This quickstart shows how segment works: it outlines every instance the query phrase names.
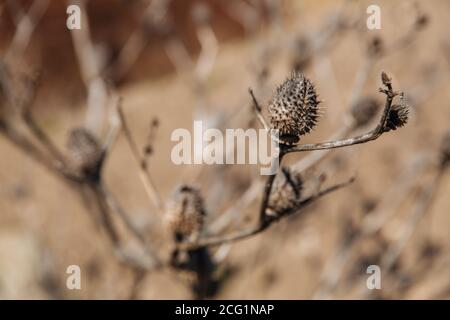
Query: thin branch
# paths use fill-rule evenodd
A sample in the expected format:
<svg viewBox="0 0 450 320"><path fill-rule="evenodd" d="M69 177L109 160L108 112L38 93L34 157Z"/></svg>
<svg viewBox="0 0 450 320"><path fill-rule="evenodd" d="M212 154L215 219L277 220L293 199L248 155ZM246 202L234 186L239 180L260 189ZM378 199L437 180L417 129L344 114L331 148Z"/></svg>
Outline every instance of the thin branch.
<svg viewBox="0 0 450 320"><path fill-rule="evenodd" d="M261 225L267 224L266 220L267 214L267 209L272 189L272 187L276 177L276 174L275 174L268 176L265 186L262 200L259 215L259 221ZM279 163L282 163L281 162L283 155L281 154L279 159Z"/></svg>
<svg viewBox="0 0 450 320"><path fill-rule="evenodd" d="M291 166L292 169L298 172L302 172L312 167L326 157L332 149L328 149L324 150L316 150L312 152L306 156L302 158ZM332 139L343 139L347 136L353 131L354 127L345 125L334 134Z"/></svg>
<svg viewBox="0 0 450 320"><path fill-rule="evenodd" d="M138 228L134 224L130 219L124 209L120 205L114 196L106 187L103 183L100 183L97 188L99 193L103 198L106 203L113 211L117 213L120 218L127 228L132 234L140 243L143 247L146 253L151 259L154 262L155 266L159 266L161 263L155 253L151 249L148 245L147 241Z"/></svg>
<svg viewBox="0 0 450 320"><path fill-rule="evenodd" d="M120 218L131 232L136 239L138 239L141 244L145 244L145 239L138 229L130 219L126 213L112 194L106 187L103 183L100 183L98 187L99 193L105 200L108 205L113 211L117 213Z"/></svg>
<svg viewBox="0 0 450 320"><path fill-rule="evenodd" d="M122 108L119 105L118 109L119 115L124 133L131 150L134 158L138 166L139 170L139 176L144 186L146 192L149 197L158 210L162 212L164 207L163 202L149 173L143 161L136 143L132 136L131 131L128 125Z"/></svg>
<svg viewBox="0 0 450 320"><path fill-rule="evenodd" d="M113 108L113 113L110 117L109 130L102 148L104 153L109 153L116 142L120 134L122 127L122 123L120 120L119 111L118 111L122 104L122 98L115 98L117 99Z"/></svg>
<svg viewBox="0 0 450 320"><path fill-rule="evenodd" d="M120 212L120 217L127 220L126 214L118 208L117 204L104 187L100 184L93 183L95 184L89 184L88 186L95 198L97 204L97 208L100 215L100 222L104 229L112 245L114 254L118 261L128 267L130 267L134 270L149 271L161 267L162 264L153 252L149 250L148 246L144 246L146 257L150 259L145 261L145 257L133 254L122 245L118 232L115 227L112 218L110 214L109 207L112 206L118 211L115 212Z"/></svg>
<svg viewBox="0 0 450 320"><path fill-rule="evenodd" d="M45 132L37 123L34 117L29 109L23 114L23 119L25 123L30 130L37 139L46 149L50 153L51 157L52 155L59 163L60 168L65 166L65 158L56 146Z"/></svg>
<svg viewBox="0 0 450 320"><path fill-rule="evenodd" d="M55 163L52 159L48 158L45 154L30 141L25 137L9 125L5 124L0 124L0 134L2 134L10 141L27 155L47 169L49 171L72 182L80 183L83 180L79 177L59 163Z"/></svg>
<svg viewBox="0 0 450 320"><path fill-rule="evenodd" d="M16 56L21 57L29 43L30 43L31 37L37 25L45 13L49 4L49 0L41 0L37 1L34 1L31 6L27 13L25 13L19 4L9 1L8 4L13 11L16 11L14 15L14 20L16 23L16 30L13 37L11 44L8 49L5 55L5 60L9 60L10 57Z"/></svg>
<svg viewBox="0 0 450 320"><path fill-rule="evenodd" d="M109 213L108 206L106 202L101 189L99 185L94 184L89 186L95 198L100 216L100 220L101 224L106 232L111 243L116 250L120 246L120 242L118 233L115 228Z"/></svg>
<svg viewBox="0 0 450 320"><path fill-rule="evenodd" d="M113 64L106 66L107 72L113 74L115 79L118 80L122 79L126 74L135 64L138 60L140 56L145 49L149 42L149 38L147 35L147 31L148 25L164 28L162 24L169 23L165 21L161 23L166 15L168 6L171 1L163 0L157 0L153 1L150 1L146 8L141 8L142 15L139 19L139 24L133 32L128 37L119 53L118 57L114 65Z"/></svg>
<svg viewBox="0 0 450 320"><path fill-rule="evenodd" d="M260 104L258 102L256 98L252 89L250 88L248 89L249 93L251 96L256 114L260 122L265 130L267 131L271 130L268 128L270 128L267 122L262 113L262 108Z"/></svg>
<svg viewBox="0 0 450 320"><path fill-rule="evenodd" d="M77 4L81 9L83 24L83 28L79 29L74 29L70 31L82 79L88 92L87 105L86 126L94 132L100 132L103 125L102 121L105 111L107 100L107 86L101 74L102 66L103 61L99 61L99 57L93 44L91 39L88 16L86 11L85 0L76 0L75 2L67 0L67 4Z"/></svg>
<svg viewBox="0 0 450 320"><path fill-rule="evenodd" d="M262 232L270 227L275 222L288 216L292 215L322 197L348 185L354 181L354 177L349 180L339 184L334 185L311 196L301 201L295 209L291 209L281 213L278 219L266 220L263 223L259 222L257 226L237 233L225 236L214 236L201 238L196 242L186 242L179 244L179 249L190 250L208 246L214 246L245 239Z"/></svg>
<svg viewBox="0 0 450 320"><path fill-rule="evenodd" d="M376 139L384 133L387 120L392 106L393 98L401 93L399 93L392 91L392 86L390 80L385 73L382 73L383 77L383 82L387 89L380 89L380 92L383 92L386 96L386 101L384 110L381 118L378 125L372 130L364 134L352 138L321 143L313 144L307 144L294 146L284 151L287 153L307 151L328 149L344 147L352 145L359 144L371 141Z"/></svg>

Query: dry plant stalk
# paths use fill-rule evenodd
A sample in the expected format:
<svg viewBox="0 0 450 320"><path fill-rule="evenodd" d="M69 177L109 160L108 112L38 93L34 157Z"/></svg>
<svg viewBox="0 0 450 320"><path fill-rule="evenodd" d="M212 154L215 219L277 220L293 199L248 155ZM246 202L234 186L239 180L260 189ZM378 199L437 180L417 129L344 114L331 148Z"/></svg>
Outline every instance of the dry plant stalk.
<svg viewBox="0 0 450 320"><path fill-rule="evenodd" d="M105 159L117 134L118 128L112 129L106 145L102 146L95 136L85 129L74 129L69 136L68 147L72 155L68 160L58 150L37 124L27 106L21 114L25 124L46 149L50 157L40 161L60 176L80 186L85 185L95 197L100 215L100 220L118 256L127 264L138 270L149 270L157 266L165 265L176 270L186 270L194 271L197 277L194 287L198 297L205 297L208 290L209 276L214 264L210 257L208 247L247 238L267 230L274 222L293 214L325 195L351 183L353 178L346 182L321 190L309 197L302 198L302 180L299 172L294 172L287 168L282 168L282 175L271 175L267 179L260 208L258 225L249 229L223 236L202 237L203 221L205 211L200 193L188 185L180 188L171 205L167 205L166 215L175 244L170 261L165 263L155 256L153 250L147 246L144 238L128 219L126 214L102 183L101 174ZM386 95L386 104L381 118L376 128L363 135L348 139L314 144L299 144L301 137L311 131L317 121L318 100L314 87L308 79L294 72L277 91L269 107L271 114L270 127L262 115L262 108L250 89L255 111L264 127L270 130L280 129L282 133L280 137L280 165L283 157L289 153L342 147L374 140L384 133L402 126L407 120L407 106L400 104L393 104L393 100L399 93L393 91L391 80L386 74L382 72L382 81L384 88L379 90ZM132 259L121 250L120 239L110 215L110 209L118 214L128 228L146 249L153 262L151 265L136 264L136 259ZM118 115L141 171L146 173L142 176L144 184L151 182L144 160L132 137L120 106L116 106ZM159 209L165 208L155 189L150 193ZM2 132L11 140L17 142L17 138L2 125ZM25 139L26 143L18 143L26 152L32 144ZM3 88L7 87L7 81L2 77ZM41 159L41 153L37 153L36 159Z"/></svg>
<svg viewBox="0 0 450 320"><path fill-rule="evenodd" d="M254 108L263 127L269 130L282 128L282 133L279 140L280 146L279 160L280 164L284 156L290 153L343 147L375 140L384 133L402 126L406 123L408 106L402 104L394 105L392 100L401 93L393 91L391 80L386 73L382 72L381 79L384 87L379 90L386 95L385 107L378 124L374 129L362 135L347 139L314 144L295 144L301 137L312 129L317 119L317 96L312 85L301 75L294 72L277 91L273 99L272 106L271 127L262 114L262 108L251 89L249 91L254 104ZM185 242L184 247L189 249L215 245L247 238L265 230L274 222L284 217L295 213L305 206L321 197L350 183L353 179L345 183L335 185L299 202L296 206L281 210L276 215L268 214L270 199L276 175L272 175L267 178L264 190L259 215L259 222L255 227L226 236L213 236L201 238L194 242ZM291 117L296 118L293 122ZM291 188L295 189L292 183Z"/></svg>

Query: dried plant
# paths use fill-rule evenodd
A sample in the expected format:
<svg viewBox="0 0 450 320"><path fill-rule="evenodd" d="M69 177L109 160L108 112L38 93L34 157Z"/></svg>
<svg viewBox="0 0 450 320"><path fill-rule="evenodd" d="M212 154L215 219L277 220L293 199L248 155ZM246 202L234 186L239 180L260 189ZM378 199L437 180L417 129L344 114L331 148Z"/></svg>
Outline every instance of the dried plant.
<svg viewBox="0 0 450 320"><path fill-rule="evenodd" d="M198 59L193 59L175 29L169 11L170 0L147 2L137 27L120 51L114 65L99 59L87 22L82 32L71 34L82 79L87 92L87 115L85 125L69 130L65 151L59 149L41 126L33 113L33 104L40 81L35 72L20 74L13 64L14 55L21 56L35 27L46 8L47 1L34 5L27 14L18 15L17 31L10 49L0 63L0 134L63 181L82 198L94 221L100 224L119 262L131 270L134 277L131 297L136 297L137 286L150 271L163 270L178 279L186 280L195 298L207 298L214 295L222 281L221 262L232 244L265 232L278 222L306 211L307 206L356 181L353 176L343 182L324 187L326 170L314 176L315 190L307 192L305 186L308 182L307 170L317 165L331 150L370 142L407 124L411 109L402 92L394 90L392 80L385 72L381 73L381 92L385 101L382 110L378 99L363 92L363 88L376 63L386 56L410 44L427 24L429 18L419 10L411 29L389 46L379 36L367 37L363 64L354 80L347 108L340 126L329 141L314 143L303 143L321 120L322 106L317 88L307 76L309 67L320 59L328 59L326 54L349 30L357 28L358 21L347 15L345 6L314 34L296 36L294 40L287 35L263 44L270 57L257 65L258 93L268 96L266 90L273 50L269 46L291 47L289 64L293 72L277 87L267 103L261 104L253 90L249 89L253 114L271 137L279 143L279 172L262 179L252 177L238 200L224 210L206 205L211 194L202 192L200 187L181 181L171 196L164 198L150 172L150 157L155 153L154 142L159 120L152 120L146 144L141 148L133 137L133 127L126 118L121 99L106 79L111 76L118 83L135 63L147 44L149 32L163 39L164 50L181 76L185 76L196 100L197 111L203 116L211 111L208 96L209 85L219 49L219 43L213 30L210 8L204 4L196 5L191 14L200 48ZM328 277L322 277L315 298L325 298L333 295L339 282L345 278L346 266L351 258L363 265L368 261L378 262L390 277L401 269L398 265L406 244L432 204L450 160L450 135L446 134L439 149L439 163L429 184L421 188L413 212L406 217L398 240L385 239L381 231L414 186L416 177L423 173L425 163L413 164L388 197L373 212L358 221L344 216L339 244L324 269L324 274L333 269ZM137 227L126 210L109 190L104 180L104 167L121 132L123 133L139 171L139 176L152 206L150 211L163 227L165 245L150 241L152 235ZM238 2L228 11L249 30L253 30L260 14L252 4ZM272 28L282 28L279 2L275 1L269 12L269 23ZM242 212L258 198L260 202L250 226L243 226ZM359 254L355 248L366 239L374 242L377 249L367 255ZM287 166L284 162L287 156L299 152L310 153ZM243 19L236 8L243 8L254 15L252 21ZM138 254L127 248L126 243L137 241L140 250ZM88 21L84 1L77 1L85 15L83 19ZM231 117L223 116L217 122L224 126ZM23 30L24 23L31 23L31 28ZM373 129L368 129L380 116ZM201 168L194 176L200 176Z"/></svg>

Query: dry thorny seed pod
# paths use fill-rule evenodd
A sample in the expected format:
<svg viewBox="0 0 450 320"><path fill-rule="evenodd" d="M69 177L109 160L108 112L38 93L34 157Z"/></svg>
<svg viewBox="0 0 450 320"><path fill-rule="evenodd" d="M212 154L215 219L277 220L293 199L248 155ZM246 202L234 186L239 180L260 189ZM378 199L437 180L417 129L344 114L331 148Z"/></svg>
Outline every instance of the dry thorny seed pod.
<svg viewBox="0 0 450 320"><path fill-rule="evenodd" d="M403 103L399 104L392 105L385 127L384 131L387 132L391 131L403 126L407 123L409 114L409 106Z"/></svg>
<svg viewBox="0 0 450 320"><path fill-rule="evenodd" d="M303 182L300 173L294 172L287 168L283 167L282 169L282 173L276 177L268 203L267 214L273 216L277 217L287 211L294 209L298 206L300 200L303 187Z"/></svg>
<svg viewBox="0 0 450 320"><path fill-rule="evenodd" d="M185 185L178 188L167 206L166 219L166 224L176 241L179 242L191 237L195 238L198 237L202 229L206 212L204 208L204 202L198 189Z"/></svg>
<svg viewBox="0 0 450 320"><path fill-rule="evenodd" d="M84 177L91 179L98 179L104 156L101 146L96 137L86 129L82 128L77 128L72 130L69 134L67 145L70 152L71 159L71 163L76 171Z"/></svg>
<svg viewBox="0 0 450 320"><path fill-rule="evenodd" d="M166 226L176 242L180 242L186 240L194 240L198 239L203 227L206 214L204 207L204 202L198 189L185 185L178 188L168 204L165 219ZM176 246L171 255L171 265L179 270L179 275L190 284L197 298L202 298L208 295L214 285L214 280L211 279L212 273L215 267L213 260L211 258L208 248L204 247L191 250L179 250Z"/></svg>
<svg viewBox="0 0 450 320"><path fill-rule="evenodd" d="M271 119L271 123L272 129L279 130L279 135L280 143L287 145L293 145L299 142L300 138L311 131L318 121L319 115L319 102L318 97L314 87L310 80L297 72L293 72L291 76L282 85L278 87L269 105L269 111Z"/></svg>
<svg viewBox="0 0 450 320"><path fill-rule="evenodd" d="M378 101L374 98L370 96L366 96L361 98L352 106L350 111L353 118L355 122L355 127L362 127L370 123L374 118L377 114L379 109L380 109L380 105Z"/></svg>
<svg viewBox="0 0 450 320"><path fill-rule="evenodd" d="M400 104L393 104L390 109L385 123L383 129L384 132L388 132L396 129L403 126L407 123L409 114L409 106L405 102L403 93L393 92L391 78L384 72L382 72L381 77L383 84L387 89L380 89L380 91L388 95L388 98L392 101L395 96L400 95Z"/></svg>

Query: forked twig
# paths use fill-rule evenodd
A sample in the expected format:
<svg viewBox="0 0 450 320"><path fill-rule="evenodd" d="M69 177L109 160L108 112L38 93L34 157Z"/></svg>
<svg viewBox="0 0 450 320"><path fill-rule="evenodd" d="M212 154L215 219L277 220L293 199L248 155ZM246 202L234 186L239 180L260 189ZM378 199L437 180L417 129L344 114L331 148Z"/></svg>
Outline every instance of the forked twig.
<svg viewBox="0 0 450 320"><path fill-rule="evenodd" d="M391 110L392 104L394 97L401 94L393 91L391 81L383 71L382 75L383 83L386 87L386 89L379 88L379 90L386 95L386 101L382 116L377 126L372 130L362 135L347 139L333 141L321 143L297 145L284 150L285 153L299 152L317 150L322 150L327 149L344 147L352 145L359 144L375 140L379 137L385 132L386 126L387 121Z"/></svg>
<svg viewBox="0 0 450 320"><path fill-rule="evenodd" d="M350 184L354 181L354 177L349 180L339 184L334 185L311 196L301 201L296 208L287 210L287 211L282 213L278 219L264 220L255 227L226 236L209 237L201 238L196 242L184 242L179 245L179 249L188 250L209 246L214 246L245 239L262 232L269 228L274 222L278 220L296 213L297 212L320 198L326 195Z"/></svg>

